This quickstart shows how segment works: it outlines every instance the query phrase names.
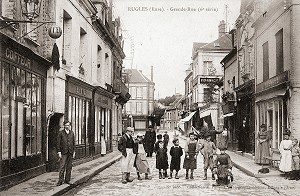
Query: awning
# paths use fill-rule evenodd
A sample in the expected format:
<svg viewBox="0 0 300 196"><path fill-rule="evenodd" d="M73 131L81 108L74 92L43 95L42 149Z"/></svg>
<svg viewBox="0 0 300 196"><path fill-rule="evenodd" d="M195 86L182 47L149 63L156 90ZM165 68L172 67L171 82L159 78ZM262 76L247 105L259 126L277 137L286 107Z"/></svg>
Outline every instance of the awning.
<svg viewBox="0 0 300 196"><path fill-rule="evenodd" d="M228 113L224 115L223 114L223 118L233 116L235 114L233 113Z"/></svg>
<svg viewBox="0 0 300 196"><path fill-rule="evenodd" d="M285 89L281 89L270 93L259 96L257 96L255 101L257 102L266 100L276 97L284 96L286 94L287 90Z"/></svg>
<svg viewBox="0 0 300 196"><path fill-rule="evenodd" d="M186 117L180 120L180 122L186 122L190 121L190 120L196 112L197 111L195 111L191 113Z"/></svg>
<svg viewBox="0 0 300 196"><path fill-rule="evenodd" d="M209 116L211 114L211 110L206 110L208 111L205 111L201 113L200 114L200 118L202 118L206 116Z"/></svg>

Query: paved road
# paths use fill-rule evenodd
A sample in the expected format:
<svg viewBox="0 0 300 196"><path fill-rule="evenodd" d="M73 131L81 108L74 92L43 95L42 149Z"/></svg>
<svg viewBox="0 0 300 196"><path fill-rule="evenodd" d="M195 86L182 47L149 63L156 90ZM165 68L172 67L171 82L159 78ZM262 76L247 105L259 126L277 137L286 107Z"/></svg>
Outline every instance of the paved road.
<svg viewBox="0 0 300 196"><path fill-rule="evenodd" d="M224 187L213 187L214 182L211 178L210 171L208 174L208 180L202 180L203 176L203 160L200 154L198 157L198 169L196 170L194 175L195 179L191 180L185 180L185 170L180 170L179 175L180 179L158 179L158 172L155 168L155 158L148 158L149 164L151 168L153 180L144 180L140 181L136 179L131 183L126 184L122 184L121 179L120 165L119 161L97 175L87 183L65 194L66 196L77 195L75 196L98 195L117 195L115 196L124 195L132 196L139 195L170 195L174 196L189 195L236 195L240 196L257 195L265 196L270 195L274 196L279 194L262 183L255 178L248 176L236 168L233 169L234 180L233 184L233 188L229 189ZM184 140L180 140L181 146L184 146ZM132 176L136 178L135 171ZM172 146L170 142L169 147ZM171 137L172 133L170 133Z"/></svg>

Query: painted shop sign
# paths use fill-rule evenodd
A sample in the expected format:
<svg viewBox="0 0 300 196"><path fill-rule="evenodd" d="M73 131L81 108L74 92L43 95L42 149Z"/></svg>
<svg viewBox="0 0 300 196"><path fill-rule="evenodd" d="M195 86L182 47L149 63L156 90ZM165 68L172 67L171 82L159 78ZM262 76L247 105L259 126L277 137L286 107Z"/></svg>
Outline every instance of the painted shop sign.
<svg viewBox="0 0 300 196"><path fill-rule="evenodd" d="M203 84L214 84L219 82L219 78L200 78L200 83Z"/></svg>
<svg viewBox="0 0 300 196"><path fill-rule="evenodd" d="M256 90L257 93L260 92L270 89L279 85L288 81L289 80L288 75L288 71L287 71L283 72L283 73L273 77L268 80L257 85Z"/></svg>
<svg viewBox="0 0 300 196"><path fill-rule="evenodd" d="M92 91L84 88L80 86L78 86L78 84L69 83L69 92L77 95L91 99L92 99Z"/></svg>
<svg viewBox="0 0 300 196"><path fill-rule="evenodd" d="M95 94L95 98L94 102L95 100L95 105L96 105L106 108L111 109L112 105L112 100L109 98L105 96L97 94Z"/></svg>
<svg viewBox="0 0 300 196"><path fill-rule="evenodd" d="M19 65L29 68L30 68L30 67L32 60L22 55L16 51L10 48L6 48L5 51L5 55L4 57L9 60L18 64Z"/></svg>

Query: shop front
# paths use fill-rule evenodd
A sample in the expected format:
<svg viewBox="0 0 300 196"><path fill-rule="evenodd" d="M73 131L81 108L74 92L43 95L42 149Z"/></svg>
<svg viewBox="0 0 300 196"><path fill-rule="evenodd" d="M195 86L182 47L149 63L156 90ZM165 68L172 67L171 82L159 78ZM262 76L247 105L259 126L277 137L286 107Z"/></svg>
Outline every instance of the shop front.
<svg viewBox="0 0 300 196"><path fill-rule="evenodd" d="M235 137L237 138L238 142L238 150L249 153L254 154L255 150L255 113L254 90L254 79L252 79L239 86L235 89L236 93L237 100L236 125L236 133Z"/></svg>
<svg viewBox="0 0 300 196"><path fill-rule="evenodd" d="M0 80L1 78L0 89L1 94L0 103L0 184L0 190L6 187L11 186L19 182L44 173L46 170L45 164L46 160L46 109L46 84L47 70L51 65L51 63L38 55L31 50L0 33Z"/></svg>
<svg viewBox="0 0 300 196"><path fill-rule="evenodd" d="M93 145L92 147L93 139L93 132L91 128L92 119L91 114L92 103L93 95L93 91L94 87L74 77L67 75L66 86L66 99L65 103L66 111L65 119L71 122L73 132L75 133L76 155L75 159L79 159L91 156L93 151Z"/></svg>
<svg viewBox="0 0 300 196"><path fill-rule="evenodd" d="M112 151L112 100L114 96L113 94L109 92L105 89L101 87L97 87L94 93L94 120L95 118L94 126L95 126L93 130L94 130L94 154L96 155L102 153L104 153L103 150L110 152ZM106 146L106 148L101 148L102 144ZM101 133L101 128L103 132ZM103 136L102 138L101 140L101 136Z"/></svg>
<svg viewBox="0 0 300 196"><path fill-rule="evenodd" d="M286 71L281 74L274 77L265 82L258 84L256 88L256 112L257 116L256 123L257 121L256 128L257 126L256 135L261 124L266 124L269 132L270 139L269 141L271 149L279 149L279 146L282 139L284 130L288 127L288 107L289 103L288 82L289 81L288 76L288 72Z"/></svg>

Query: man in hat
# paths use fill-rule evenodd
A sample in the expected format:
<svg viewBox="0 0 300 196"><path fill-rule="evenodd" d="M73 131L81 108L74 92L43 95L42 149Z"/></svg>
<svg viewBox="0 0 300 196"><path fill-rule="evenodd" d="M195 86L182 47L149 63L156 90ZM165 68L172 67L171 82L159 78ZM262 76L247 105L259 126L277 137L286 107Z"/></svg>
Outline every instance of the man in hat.
<svg viewBox="0 0 300 196"><path fill-rule="evenodd" d="M216 184L215 184L212 186L227 185L227 187L232 188L231 182L233 181L233 177L231 172L232 168L232 164L231 159L229 155L225 153L226 148L223 146L222 146L218 149L220 149L220 153L214 161L214 168L213 172L217 175Z"/></svg>
<svg viewBox="0 0 300 196"><path fill-rule="evenodd" d="M204 176L203 180L207 180L207 169L210 168L212 175L212 180L216 180L215 179L213 172L213 156L215 153L217 149L215 145L211 140L211 137L209 133L206 133L205 137L206 139L204 142L202 141L199 144L200 152L202 153L204 161ZM198 141L200 142L200 140Z"/></svg>
<svg viewBox="0 0 300 196"><path fill-rule="evenodd" d="M146 131L145 136L145 150L147 154L147 157L152 157L153 152L154 150L154 146L156 139L156 133L154 129L152 128L150 128Z"/></svg>
<svg viewBox="0 0 300 196"><path fill-rule="evenodd" d="M134 148L135 143L132 136L134 131L135 130L131 127L127 127L125 133L121 138L118 145L118 149L122 154L121 163L122 179L122 183L132 182L134 180L130 179L130 172L133 166L133 160L132 162L133 156L134 153L135 155L137 150L138 149Z"/></svg>

